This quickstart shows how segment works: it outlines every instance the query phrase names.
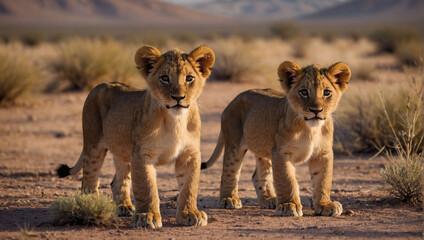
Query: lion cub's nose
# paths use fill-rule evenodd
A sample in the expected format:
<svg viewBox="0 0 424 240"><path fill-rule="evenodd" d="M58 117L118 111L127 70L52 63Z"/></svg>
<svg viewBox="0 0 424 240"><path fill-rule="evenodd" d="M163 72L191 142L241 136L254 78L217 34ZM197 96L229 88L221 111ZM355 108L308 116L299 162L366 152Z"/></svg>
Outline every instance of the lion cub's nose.
<svg viewBox="0 0 424 240"><path fill-rule="evenodd" d="M320 110L316 109L312 109L310 108L309 110L317 115L319 115L317 114L323 111L323 108L319 109Z"/></svg>
<svg viewBox="0 0 424 240"><path fill-rule="evenodd" d="M171 94L171 98L177 101L178 102L186 97L184 96L172 96Z"/></svg>

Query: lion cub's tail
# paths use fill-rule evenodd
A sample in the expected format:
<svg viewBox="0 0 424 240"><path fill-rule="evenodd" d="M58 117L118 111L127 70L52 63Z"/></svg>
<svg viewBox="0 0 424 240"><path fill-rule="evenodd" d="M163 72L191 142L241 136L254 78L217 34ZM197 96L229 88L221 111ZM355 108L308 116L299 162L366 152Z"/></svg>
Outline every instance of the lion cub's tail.
<svg viewBox="0 0 424 240"><path fill-rule="evenodd" d="M82 152L78 160L74 167L70 168L69 166L65 164L61 164L56 170L57 174L60 178L63 178L70 175L74 175L76 174L82 169L83 165L83 161L82 159L83 154Z"/></svg>
<svg viewBox="0 0 424 240"><path fill-rule="evenodd" d="M220 133L217 144L213 153L209 160L207 162L203 162L201 165L201 169L206 169L210 167L218 160L221 155L224 148L224 140L222 134L222 132L220 132Z"/></svg>

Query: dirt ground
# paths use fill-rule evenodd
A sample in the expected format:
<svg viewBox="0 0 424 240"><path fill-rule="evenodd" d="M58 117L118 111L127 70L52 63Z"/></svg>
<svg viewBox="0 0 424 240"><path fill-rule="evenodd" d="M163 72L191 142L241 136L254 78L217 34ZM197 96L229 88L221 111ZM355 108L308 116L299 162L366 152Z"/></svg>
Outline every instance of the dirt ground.
<svg viewBox="0 0 424 240"><path fill-rule="evenodd" d="M310 205L311 187L307 164L297 166L297 178L300 185L300 193L304 211L304 217L276 217L273 210L259 209L255 191L250 179L254 169L255 162L252 154L246 155L240 181L239 192L244 204L243 209L233 210L217 209L222 160L201 174L198 206L208 214L209 221L206 227L187 227L177 226L175 218L176 208L174 198L178 192L172 165L158 168L158 184L163 222L163 228L152 230L134 229L130 226L131 218L122 218L122 223L114 227L65 226L59 227L42 224L48 221L48 209L51 203L59 197L74 193L80 188L80 176L71 178L60 179L55 176L54 169L61 163L72 165L76 162L82 147L81 110L87 93L64 93L60 94L40 95L32 104L0 109L0 239L18 239L26 237L40 239L86 239L90 238L109 239L253 239L338 239L351 238L364 239L368 238L389 239L423 239L423 215L422 208L415 208L391 199L383 189L379 169L383 166L384 160L380 158L369 160L369 156L335 156L332 198L342 203L345 210L344 215L337 217L328 217L314 216ZM240 92L258 85L208 82L199 100L202 120L202 157L205 162L214 149L219 131L220 115L225 106ZM100 191L111 195L109 185L114 174L112 158L109 154L105 161L100 179Z"/></svg>

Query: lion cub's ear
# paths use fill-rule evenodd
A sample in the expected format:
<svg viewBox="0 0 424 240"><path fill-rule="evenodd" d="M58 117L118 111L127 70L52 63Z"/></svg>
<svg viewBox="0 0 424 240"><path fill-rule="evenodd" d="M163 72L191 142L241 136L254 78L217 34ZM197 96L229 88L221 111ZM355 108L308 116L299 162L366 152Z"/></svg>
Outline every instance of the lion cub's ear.
<svg viewBox="0 0 424 240"><path fill-rule="evenodd" d="M286 61L282 63L281 63L278 69L278 75L280 79L281 85L284 91L287 93L296 80L296 77L301 73L302 69L299 65L294 62L290 61Z"/></svg>
<svg viewBox="0 0 424 240"><path fill-rule="evenodd" d="M342 92L347 89L346 88L351 76L351 71L347 64L346 64L342 62L338 62L329 67L329 68L327 73L330 78L330 81L334 81L339 87L339 88Z"/></svg>
<svg viewBox="0 0 424 240"><path fill-rule="evenodd" d="M161 54L159 50L158 50L154 47L146 45L147 46L140 47L137 51L134 58L137 67L144 78L147 78L154 66L152 65L158 61L161 56Z"/></svg>
<svg viewBox="0 0 424 240"><path fill-rule="evenodd" d="M215 60L215 56L212 50L208 47L204 46L201 46L197 48L190 52L189 56L204 78L207 78L211 73L211 69L214 64Z"/></svg>

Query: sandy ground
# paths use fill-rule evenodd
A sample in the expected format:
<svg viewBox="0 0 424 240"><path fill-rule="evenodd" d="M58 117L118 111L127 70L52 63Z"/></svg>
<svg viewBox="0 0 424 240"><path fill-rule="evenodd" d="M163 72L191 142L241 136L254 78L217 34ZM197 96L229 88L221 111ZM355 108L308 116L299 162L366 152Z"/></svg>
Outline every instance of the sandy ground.
<svg viewBox="0 0 424 240"><path fill-rule="evenodd" d="M207 212L210 221L206 227L183 227L176 224L175 216L176 210L174 198L178 192L172 165L158 168L158 184L163 222L163 228L155 230L134 229L130 227L131 218L122 218L122 223L114 227L65 226L59 227L42 224L48 221L48 208L52 202L59 197L74 193L80 188L80 176L71 178L60 179L55 176L54 170L60 163L75 164L82 147L81 110L87 93L66 93L55 95L41 95L32 105L4 108L0 108L0 239L16 239L28 237L54 239L86 239L90 238L113 239L226 239L234 238L251 239L336 239L351 238L364 239L368 238L391 239L422 239L423 227L423 209L411 207L390 198L382 188L382 181L378 170L383 166L384 160L379 158L336 156L335 160L332 198L342 203L345 210L344 215L337 217L326 217L314 216L310 206L311 188L307 165L297 166L297 178L301 189L300 193L304 211L304 217L276 217L273 210L260 209L257 202L255 191L250 179L254 169L255 162L252 154L246 154L240 182L240 196L245 204L241 210L225 210L217 208L222 160L201 174L198 208ZM219 131L220 115L225 106L241 91L255 86L247 84L212 83L207 84L199 100L202 120L202 157L205 162L214 149ZM112 158L109 154L105 161L100 179L100 191L111 195L109 185L114 174ZM29 237L21 228L30 230Z"/></svg>

